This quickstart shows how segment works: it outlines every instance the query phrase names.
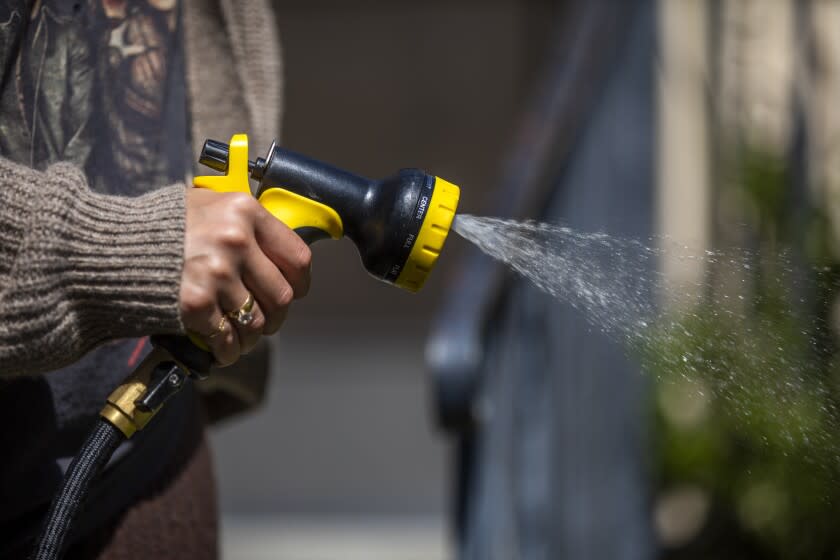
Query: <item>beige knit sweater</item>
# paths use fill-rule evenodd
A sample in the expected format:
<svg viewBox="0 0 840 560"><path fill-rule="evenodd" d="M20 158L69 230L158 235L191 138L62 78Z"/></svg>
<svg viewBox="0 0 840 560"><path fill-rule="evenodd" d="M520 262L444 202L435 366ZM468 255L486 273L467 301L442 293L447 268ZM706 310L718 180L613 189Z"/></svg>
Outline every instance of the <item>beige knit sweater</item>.
<svg viewBox="0 0 840 560"><path fill-rule="evenodd" d="M104 341L152 334L183 332L178 303L184 244L184 183L172 185L138 198L113 197L90 191L83 172L69 163L60 163L40 172L0 158L0 375L43 372L65 366ZM196 155L206 137L225 139L235 132L247 132L256 150L267 146L280 123L280 56L273 15L266 0L184 0L184 30L193 145Z"/></svg>

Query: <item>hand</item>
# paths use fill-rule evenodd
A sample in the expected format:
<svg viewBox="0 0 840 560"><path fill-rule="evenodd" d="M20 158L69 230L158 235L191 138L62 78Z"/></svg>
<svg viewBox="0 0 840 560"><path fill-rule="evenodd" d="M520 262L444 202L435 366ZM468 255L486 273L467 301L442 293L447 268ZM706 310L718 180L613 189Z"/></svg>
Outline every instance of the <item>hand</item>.
<svg viewBox="0 0 840 560"><path fill-rule="evenodd" d="M180 291L181 320L186 328L206 342L220 365L228 365L250 350L263 334L271 334L280 329L292 300L306 295L309 287L311 251L299 236L269 213L250 195L239 193L220 193L200 188L190 188L186 196L185 258ZM253 319L248 325L244 325L227 315L238 310L246 301L250 292L254 296Z"/></svg>

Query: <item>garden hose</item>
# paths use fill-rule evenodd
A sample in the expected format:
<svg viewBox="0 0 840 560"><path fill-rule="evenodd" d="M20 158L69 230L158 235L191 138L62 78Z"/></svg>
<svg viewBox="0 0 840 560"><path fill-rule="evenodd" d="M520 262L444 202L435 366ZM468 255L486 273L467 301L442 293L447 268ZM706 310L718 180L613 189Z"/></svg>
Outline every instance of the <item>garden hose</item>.
<svg viewBox="0 0 840 560"><path fill-rule="evenodd" d="M115 426L103 418L98 418L95 425L79 451L70 464L56 496L53 500L47 514L47 519L38 542L38 547L34 555L35 560L56 559L60 557L74 521L93 480L106 464L114 452L124 440L124 434Z"/></svg>
<svg viewBox="0 0 840 560"><path fill-rule="evenodd" d="M224 174L195 177L193 186L223 192L251 193L250 179L257 181L256 197L269 212L295 231L309 244L321 239L348 237L358 248L364 268L376 278L416 293L422 287L435 264L447 238L458 206L460 191L457 186L417 169L403 169L391 177L381 180L367 179L272 144L266 156L249 161L247 135L233 135L228 144L212 140L205 142L198 162ZM33 557L37 560L54 560L61 557L76 518L82 508L89 488L120 443L144 427L166 403L193 379L201 379L207 375L213 362L212 356L197 337L171 336L152 337L153 350L133 372L109 396L92 431L68 468L58 493L51 504Z"/></svg>

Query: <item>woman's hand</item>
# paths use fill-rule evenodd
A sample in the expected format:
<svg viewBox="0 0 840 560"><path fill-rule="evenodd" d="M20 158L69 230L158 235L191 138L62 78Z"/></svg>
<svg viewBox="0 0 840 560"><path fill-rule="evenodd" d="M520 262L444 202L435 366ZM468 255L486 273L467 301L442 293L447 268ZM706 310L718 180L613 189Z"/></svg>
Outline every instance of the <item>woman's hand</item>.
<svg viewBox="0 0 840 560"><path fill-rule="evenodd" d="M235 361L254 346L261 335L275 333L283 322L292 300L306 295L309 287L311 251L299 236L269 213L250 195L239 193L220 193L200 188L192 188L187 190L186 207L185 258L180 291L180 306L182 322L189 331L198 335L207 343L219 364L226 365ZM250 293L254 299L250 322L236 320L235 314L248 300Z"/></svg>

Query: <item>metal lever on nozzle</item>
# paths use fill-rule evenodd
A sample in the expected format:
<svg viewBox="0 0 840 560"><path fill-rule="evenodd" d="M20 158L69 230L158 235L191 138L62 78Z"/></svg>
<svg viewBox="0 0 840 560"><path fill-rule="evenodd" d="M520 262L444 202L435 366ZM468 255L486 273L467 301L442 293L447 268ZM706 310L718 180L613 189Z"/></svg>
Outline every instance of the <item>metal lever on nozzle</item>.
<svg viewBox="0 0 840 560"><path fill-rule="evenodd" d="M157 410L171 397L181 390L188 378L188 373L174 361L166 361L157 364L152 371L149 381L149 387L144 395L139 399L134 402L143 412L152 412Z"/></svg>

